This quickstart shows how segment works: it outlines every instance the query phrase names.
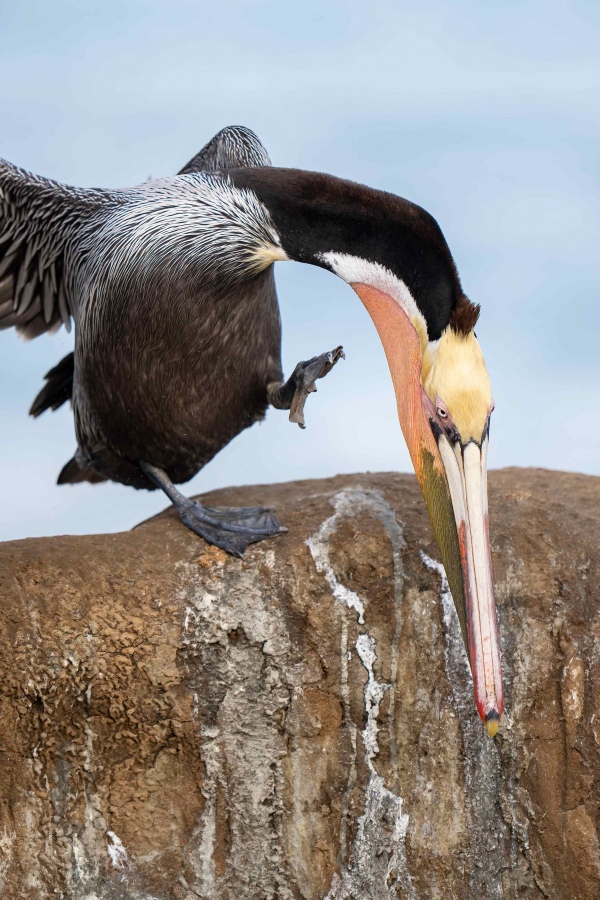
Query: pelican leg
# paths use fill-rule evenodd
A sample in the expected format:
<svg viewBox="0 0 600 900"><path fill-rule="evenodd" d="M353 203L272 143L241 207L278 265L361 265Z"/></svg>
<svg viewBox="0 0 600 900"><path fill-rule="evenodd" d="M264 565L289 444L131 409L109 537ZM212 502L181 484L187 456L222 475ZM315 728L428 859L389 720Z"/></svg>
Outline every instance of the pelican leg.
<svg viewBox="0 0 600 900"><path fill-rule="evenodd" d="M286 527L281 526L271 509L259 507L242 508L226 507L211 508L189 499L178 490L163 470L140 460L139 465L146 476L169 497L177 511L183 524L210 543L241 559L248 545L288 531Z"/></svg>
<svg viewBox="0 0 600 900"><path fill-rule="evenodd" d="M304 414L304 406L309 393L318 391L314 381L327 375L340 358L346 358L341 345L333 350L322 354L307 361L299 362L287 382L283 383L275 382L268 385L267 390L270 404L278 409L290 409L289 420L304 429L305 425Z"/></svg>

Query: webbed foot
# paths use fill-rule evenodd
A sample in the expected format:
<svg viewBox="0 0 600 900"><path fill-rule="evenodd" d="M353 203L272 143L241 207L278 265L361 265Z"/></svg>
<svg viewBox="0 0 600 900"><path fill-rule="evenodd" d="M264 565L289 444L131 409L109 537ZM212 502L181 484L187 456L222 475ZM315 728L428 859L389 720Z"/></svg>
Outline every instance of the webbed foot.
<svg viewBox="0 0 600 900"><path fill-rule="evenodd" d="M282 533L286 533L288 528L282 527L271 509L259 507L242 508L224 507L214 508L206 507L195 501L189 501L178 509L182 523L209 543L219 547L229 553L242 558L248 545Z"/></svg>
<svg viewBox="0 0 600 900"><path fill-rule="evenodd" d="M185 497L176 487L163 470L140 459L138 465L147 477L169 497L177 511L183 524L210 543L235 556L242 557L249 544L287 532L287 528L280 525L272 509L260 507L239 508L229 507L211 508Z"/></svg>
<svg viewBox="0 0 600 900"><path fill-rule="evenodd" d="M309 393L318 391L314 381L328 374L340 358L345 358L343 347L339 346L333 350L307 360L298 363L288 381L282 384L269 385L268 390L270 403L277 408L290 410L289 420L305 429L304 406Z"/></svg>

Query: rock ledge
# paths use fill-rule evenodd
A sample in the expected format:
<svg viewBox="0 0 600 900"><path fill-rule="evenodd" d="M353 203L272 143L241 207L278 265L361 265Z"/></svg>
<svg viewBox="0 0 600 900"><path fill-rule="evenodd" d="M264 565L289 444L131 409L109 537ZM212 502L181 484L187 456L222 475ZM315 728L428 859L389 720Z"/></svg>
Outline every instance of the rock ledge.
<svg viewBox="0 0 600 900"><path fill-rule="evenodd" d="M456 617L439 572L438 555L414 477L383 473L223 491L208 495L210 504L274 505L290 534L250 548L242 562L206 546L167 512L125 534L29 540L0 544L0 817L0 893L4 900L62 898L89 900L243 900L437 898L597 898L600 894L600 849L597 829L600 792L600 478L515 468L490 473L491 532L507 700L499 736L490 742L477 716Z"/></svg>

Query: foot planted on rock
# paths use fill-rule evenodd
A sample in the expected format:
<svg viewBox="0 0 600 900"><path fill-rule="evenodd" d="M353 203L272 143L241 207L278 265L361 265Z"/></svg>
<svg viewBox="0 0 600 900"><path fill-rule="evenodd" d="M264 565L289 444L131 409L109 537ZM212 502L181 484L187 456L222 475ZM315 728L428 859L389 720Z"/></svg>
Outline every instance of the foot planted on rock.
<svg viewBox="0 0 600 900"><path fill-rule="evenodd" d="M242 557L248 545L287 532L286 528L281 526L271 509L259 507L242 508L224 507L213 508L205 506L184 496L176 487L163 470L144 461L139 461L138 465L147 477L169 497L177 511L183 524L210 543L235 556Z"/></svg>
<svg viewBox="0 0 600 900"><path fill-rule="evenodd" d="M186 504L178 509L181 520L187 527L203 538L209 543L219 547L229 553L242 558L248 545L287 532L287 528L281 526L272 509L259 507L242 508L224 507L213 508L204 506L197 502L188 500Z"/></svg>

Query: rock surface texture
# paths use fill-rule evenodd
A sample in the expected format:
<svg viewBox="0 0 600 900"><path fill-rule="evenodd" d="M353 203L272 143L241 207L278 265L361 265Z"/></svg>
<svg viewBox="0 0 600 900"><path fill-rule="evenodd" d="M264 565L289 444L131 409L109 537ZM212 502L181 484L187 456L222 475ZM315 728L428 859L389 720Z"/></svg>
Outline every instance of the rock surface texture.
<svg viewBox="0 0 600 900"><path fill-rule="evenodd" d="M205 545L168 512L125 534L26 540L0 545L0 896L5 900L59 898L78 900L296 900L388 900L392 898L599 898L600 892L599 798L600 794L600 478L530 470L502 470L490 475L491 532L507 699L499 736L490 742L477 715L456 617L437 562L437 552L416 481L409 475L382 474L221 491L206 498L211 504L273 504L290 533L249 549L243 562Z"/></svg>

